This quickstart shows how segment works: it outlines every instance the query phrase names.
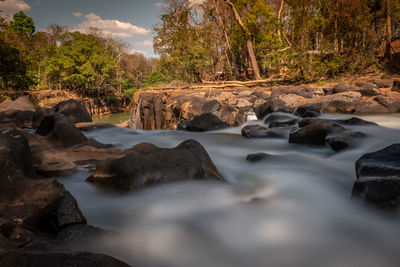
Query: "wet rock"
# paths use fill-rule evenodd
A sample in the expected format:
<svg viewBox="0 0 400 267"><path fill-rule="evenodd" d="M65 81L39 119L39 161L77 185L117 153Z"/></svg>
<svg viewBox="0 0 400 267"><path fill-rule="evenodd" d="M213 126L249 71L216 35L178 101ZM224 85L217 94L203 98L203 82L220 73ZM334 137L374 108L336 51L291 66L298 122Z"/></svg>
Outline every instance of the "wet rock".
<svg viewBox="0 0 400 267"><path fill-rule="evenodd" d="M318 120L313 123L305 126L299 129L292 131L289 136L289 143L305 144L316 145L325 145L325 139L328 134L341 132L345 130L343 127L336 123L325 120Z"/></svg>
<svg viewBox="0 0 400 267"><path fill-rule="evenodd" d="M187 126L189 125L191 121L189 120L182 120L184 121L180 122L177 129L180 130L187 130Z"/></svg>
<svg viewBox="0 0 400 267"><path fill-rule="evenodd" d="M63 101L59 103L53 107L54 112L58 112L63 114L69 120L74 123L87 122L92 122L92 119L90 115L84 106L77 101L73 99L69 99L71 100Z"/></svg>
<svg viewBox="0 0 400 267"><path fill-rule="evenodd" d="M271 158L272 156L272 155L265 153L263 153L259 152L261 153L256 153L247 155L246 160L252 162L257 162L261 160Z"/></svg>
<svg viewBox="0 0 400 267"><path fill-rule="evenodd" d="M1 243L6 243L3 245L6 245L5 249L11 250L19 248L24 246L29 243L32 239L34 235L31 231L28 230L21 227L18 223L9 221L4 219L5 218L0 218L0 246L1 248ZM0 254L3 254L1 253L1 249L0 248ZM2 236L4 238L1 238L1 234Z"/></svg>
<svg viewBox="0 0 400 267"><path fill-rule="evenodd" d="M0 104L0 112L11 111L11 110L16 111L16 110L23 111L28 111L35 112L36 110L35 105L30 101L28 97L24 96L22 96L15 100L16 101L7 100L1 103Z"/></svg>
<svg viewBox="0 0 400 267"><path fill-rule="evenodd" d="M362 198L369 203L382 208L394 208L399 206L400 202L400 144L394 144L375 152L364 154L361 158L356 161L356 168L357 180L354 184L352 194L354 196Z"/></svg>
<svg viewBox="0 0 400 267"><path fill-rule="evenodd" d="M154 145L148 143L144 143L134 146L127 155L120 158L110 159L100 162L92 175L88 179L88 181L97 184L112 187L131 190L156 183L169 182L190 179L213 179L222 180L214 164L205 150L198 141L188 140L182 143L175 148L160 148Z"/></svg>
<svg viewBox="0 0 400 267"><path fill-rule="evenodd" d="M206 113L199 116L196 116L191 122L187 124L186 129L187 131L196 132L201 132L215 130L226 128L231 126L230 125L224 122L214 115L209 113Z"/></svg>
<svg viewBox="0 0 400 267"><path fill-rule="evenodd" d="M96 254L87 252L67 253L24 252L11 252L4 255L0 256L0 265L3 266L35 267L51 266L64 267L78 266L95 267L103 266L114 267L126 267L130 266L123 262L112 257L100 254Z"/></svg>
<svg viewBox="0 0 400 267"><path fill-rule="evenodd" d="M380 88L374 84L364 83L357 83L356 85L358 86L357 91L361 93L364 96L374 96L381 95Z"/></svg>
<svg viewBox="0 0 400 267"><path fill-rule="evenodd" d="M237 104L236 102L236 107L240 110L246 112L253 108L253 103L245 99L238 99Z"/></svg>
<svg viewBox="0 0 400 267"><path fill-rule="evenodd" d="M373 122L370 122L356 117L352 117L348 119L338 120L331 120L334 122L338 123L342 125L353 126L377 126L377 124Z"/></svg>
<svg viewBox="0 0 400 267"><path fill-rule="evenodd" d="M294 111L294 115L298 116L302 118L311 117L317 117L321 116L321 112L312 108L308 107L299 107Z"/></svg>
<svg viewBox="0 0 400 267"><path fill-rule="evenodd" d="M294 94L283 94L285 95L281 95L273 97L272 97L268 100L268 104L272 107L274 111L280 111L290 113L292 113L297 107L302 106L308 102L309 100L301 96Z"/></svg>
<svg viewBox="0 0 400 267"><path fill-rule="evenodd" d="M65 147L69 147L86 142L89 139L79 131L75 126L75 125L62 114L57 112L57 114L51 115L44 118L39 126L36 131L36 134L43 136L45 136L48 141L57 146Z"/></svg>
<svg viewBox="0 0 400 267"><path fill-rule="evenodd" d="M266 102L260 105L255 108L255 114L258 120L262 119L267 115L274 112L274 109Z"/></svg>
<svg viewBox="0 0 400 267"><path fill-rule="evenodd" d="M292 120L282 121L276 121L269 123L268 128L273 128L284 127L288 127L296 125L298 122L298 120L296 119L290 119Z"/></svg>
<svg viewBox="0 0 400 267"><path fill-rule="evenodd" d="M400 79L396 79L393 81L393 85L391 91L393 91L400 92Z"/></svg>
<svg viewBox="0 0 400 267"><path fill-rule="evenodd" d="M400 144L394 144L381 150L375 152L364 154L361 158L357 160L356 165L356 170L357 178L376 177L400 177Z"/></svg>
<svg viewBox="0 0 400 267"><path fill-rule="evenodd" d="M74 198L65 190L63 186L56 181L51 179L47 180L31 179L35 177L29 146L26 137L19 132L13 129L2 129L0 135L0 168L3 172L0 178L0 217L4 218L13 222L15 221L30 229L47 229L56 230L66 225L76 223L86 223L85 219L80 211Z"/></svg>
<svg viewBox="0 0 400 267"><path fill-rule="evenodd" d="M334 151L338 152L353 146L362 138L366 137L365 133L359 132L348 132L344 133L340 133L331 135L326 138L326 142Z"/></svg>
<svg viewBox="0 0 400 267"><path fill-rule="evenodd" d="M259 125L250 125L245 127L244 127L241 132L242 136L248 138L278 138L283 137L281 136L283 135L278 132Z"/></svg>

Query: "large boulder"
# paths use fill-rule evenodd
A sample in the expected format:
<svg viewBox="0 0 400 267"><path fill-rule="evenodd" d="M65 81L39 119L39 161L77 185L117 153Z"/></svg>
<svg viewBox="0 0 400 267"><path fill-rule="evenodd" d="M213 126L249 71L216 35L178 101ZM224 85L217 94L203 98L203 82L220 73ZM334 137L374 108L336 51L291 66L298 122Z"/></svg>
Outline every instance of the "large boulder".
<svg viewBox="0 0 400 267"><path fill-rule="evenodd" d="M366 202L381 208L395 208L399 206L400 202L400 144L394 144L375 152L364 154L356 163L356 170L357 180L354 184L352 192L352 195L358 197L363 198Z"/></svg>
<svg viewBox="0 0 400 267"><path fill-rule="evenodd" d="M88 181L96 184L123 189L131 190L156 183L169 182L190 179L210 179L223 180L214 164L211 160L208 154L201 144L193 140L186 140L175 148L161 148L149 143L142 143L134 146L126 156L106 160L99 163L96 169L88 179Z"/></svg>
<svg viewBox="0 0 400 267"><path fill-rule="evenodd" d="M68 253L42 252L11 252L4 255L0 256L0 266L36 267L52 266L57 267L70 267L74 266L97 267L101 266L116 267L130 267L125 263L110 256L99 254L97 254L86 252Z"/></svg>
<svg viewBox="0 0 400 267"><path fill-rule="evenodd" d="M22 96L15 100L16 101L7 100L1 103L0 104L0 112L10 111L12 110L17 111L15 110L24 111L29 111L34 112L36 109L34 104L30 101L28 97L24 96Z"/></svg>
<svg viewBox="0 0 400 267"><path fill-rule="evenodd" d="M283 135L275 130L269 129L265 127L258 125L249 125L245 127L241 130L241 132L242 136L248 138L278 138L283 137L281 136Z"/></svg>
<svg viewBox="0 0 400 267"><path fill-rule="evenodd" d="M256 107L255 108L255 114L258 120L262 119L267 115L274 112L274 110L271 105L267 102L264 103Z"/></svg>
<svg viewBox="0 0 400 267"><path fill-rule="evenodd" d="M333 87L332 94L343 93L343 92L356 91L357 89L358 88L352 85L341 83L339 83Z"/></svg>
<svg viewBox="0 0 400 267"><path fill-rule="evenodd" d="M45 136L49 142L57 146L65 147L69 147L86 142L89 139L84 135L82 134L80 130L75 127L76 126L61 113L57 113L52 115L45 117L41 122L39 126L36 131L36 133L42 136Z"/></svg>
<svg viewBox="0 0 400 267"><path fill-rule="evenodd" d="M374 96L381 95L380 90L380 89L377 85L369 83L359 82L357 84L356 82L357 90L357 91L361 93L364 96Z"/></svg>
<svg viewBox="0 0 400 267"><path fill-rule="evenodd" d="M72 122L74 123L87 122L92 122L92 119L90 115L84 106L77 101L73 99L69 99L71 100L63 101L59 103L53 107L54 112L58 112L61 113Z"/></svg>
<svg viewBox="0 0 400 267"><path fill-rule="evenodd" d="M355 107L359 104L362 99L361 93L352 91L347 91L349 92L344 92L325 96L325 97L318 98L314 100L307 104L308 107L318 110L322 110L326 112L330 112L332 113L336 112L343 113L352 113L355 111Z"/></svg>
<svg viewBox="0 0 400 267"><path fill-rule="evenodd" d="M400 112L400 99L396 99L389 96L378 96L373 99L373 100L380 104L381 106L385 107L392 113L396 113Z"/></svg>
<svg viewBox="0 0 400 267"><path fill-rule="evenodd" d="M13 129L1 129L0 136L0 168L2 171L0 178L0 217L1 217L13 222L17 222L25 227L33 230L45 228L48 230L58 230L66 225L86 222L75 200L63 186L56 181L51 179L47 180L31 179L36 178L32 164L31 155L27 139L23 134Z"/></svg>
<svg viewBox="0 0 400 267"><path fill-rule="evenodd" d="M289 136L289 143L305 144L316 145L325 145L325 140L328 134L341 132L345 130L343 127L336 123L321 119L322 120L317 120L313 123L307 125L299 129L292 131Z"/></svg>
<svg viewBox="0 0 400 267"><path fill-rule="evenodd" d="M182 129L183 128L188 131L195 132L202 132L221 129L225 128L230 127L230 125L221 120L216 116L210 113L206 113L195 117L193 120L186 124L186 127L179 127L178 125L178 129Z"/></svg>
<svg viewBox="0 0 400 267"><path fill-rule="evenodd" d="M317 117L321 116L321 112L318 110L314 109L310 107L299 107L294 111L294 115L298 116L302 118L311 117Z"/></svg>
<svg viewBox="0 0 400 267"><path fill-rule="evenodd" d="M289 113L292 113L297 107L302 106L308 102L310 100L296 94L282 94L284 95L280 95L272 97L268 100L268 104L272 107L274 111L281 111Z"/></svg>

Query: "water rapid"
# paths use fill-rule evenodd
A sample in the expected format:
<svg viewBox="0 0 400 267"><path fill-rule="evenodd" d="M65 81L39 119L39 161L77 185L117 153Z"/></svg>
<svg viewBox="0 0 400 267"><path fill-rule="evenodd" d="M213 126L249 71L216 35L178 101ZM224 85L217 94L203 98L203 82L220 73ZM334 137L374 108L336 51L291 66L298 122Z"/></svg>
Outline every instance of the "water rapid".
<svg viewBox="0 0 400 267"><path fill-rule="evenodd" d="M122 192L92 185L84 180L90 175L90 168L82 168L78 173L58 179L76 198L89 224L116 231L122 235L110 240L99 240L96 248L89 249L117 257L134 266L193 266L197 267L210 266L220 267L253 266L399 266L400 250L400 214L388 215L368 207L363 203L351 198L351 191L355 176L354 163L362 154L381 149L388 145L400 142L400 115L394 115L362 117L382 126L352 126L347 127L369 135L356 148L337 153L326 147L313 147L288 143L287 139L245 139L240 135L241 127L206 133L193 133L177 131L139 131L114 127L89 131L84 134L103 143L111 143L120 148L129 148L141 142L149 142L161 147L174 147L184 140L196 139L204 146L228 184L191 181L161 185L133 192ZM253 163L246 160L246 155L263 151L276 157ZM324 115L330 118L349 118L342 115ZM249 121L245 124L262 124L262 121Z"/></svg>

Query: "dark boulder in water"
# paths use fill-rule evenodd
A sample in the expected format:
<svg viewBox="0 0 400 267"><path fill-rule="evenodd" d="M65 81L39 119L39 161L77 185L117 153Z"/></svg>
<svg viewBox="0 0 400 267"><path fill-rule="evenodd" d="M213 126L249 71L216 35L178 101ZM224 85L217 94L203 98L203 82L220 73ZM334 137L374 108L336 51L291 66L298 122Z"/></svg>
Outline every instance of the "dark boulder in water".
<svg viewBox="0 0 400 267"><path fill-rule="evenodd" d="M134 146L126 156L110 159L100 162L92 175L88 179L88 181L96 184L123 189L131 190L156 183L170 182L191 179L210 179L223 180L214 164L211 160L208 154L201 144L194 140L188 140L183 142L175 148L161 148L149 143L142 143Z"/></svg>
<svg viewBox="0 0 400 267"><path fill-rule="evenodd" d="M269 123L268 128L287 127L289 127L297 124L298 122L298 120L296 119L290 119L292 120L282 121L277 121Z"/></svg>
<svg viewBox="0 0 400 267"><path fill-rule="evenodd" d="M178 125L178 129L184 129L188 131L195 132L202 132L214 130L222 129L226 128L231 126L230 125L221 120L216 116L210 113L205 113L195 117L193 120L188 123L186 122L182 122L182 125Z"/></svg>
<svg viewBox="0 0 400 267"><path fill-rule="evenodd" d="M259 152L261 153L256 153L247 155L246 160L252 162L257 162L261 160L271 158L272 156L272 155L265 153Z"/></svg>
<svg viewBox="0 0 400 267"><path fill-rule="evenodd" d="M325 140L328 134L341 132L345 130L345 128L336 123L326 120L316 120L315 122L307 125L299 129L292 131L289 136L289 143L305 144L316 145L325 145Z"/></svg>
<svg viewBox="0 0 400 267"><path fill-rule="evenodd" d="M366 137L365 133L359 132L343 132L345 133L340 133L331 135L326 138L326 142L333 150L338 152L353 146L362 138Z"/></svg>
<svg viewBox="0 0 400 267"><path fill-rule="evenodd" d="M357 180L354 184L352 194L354 196L363 198L369 203L382 208L396 208L400 203L400 144L394 144L376 152L364 154L356 163L356 168Z"/></svg>
<svg viewBox="0 0 400 267"><path fill-rule="evenodd" d="M267 102L264 103L256 107L255 108L255 114L257 118L258 119L262 119L267 115L274 112L274 110L272 106Z"/></svg>
<svg viewBox="0 0 400 267"><path fill-rule="evenodd" d="M241 132L242 136L248 138L278 138L282 137L282 134L274 130L258 125L251 125L244 127Z"/></svg>
<svg viewBox="0 0 400 267"><path fill-rule="evenodd" d="M321 112L317 110L310 107L299 107L294 111L294 115L298 116L302 118L313 117L317 117L321 116Z"/></svg>
<svg viewBox="0 0 400 267"><path fill-rule="evenodd" d="M270 114L265 118L264 123L267 124L272 122L276 122L287 121L293 119L293 117L287 114L280 112L275 112Z"/></svg>
<svg viewBox="0 0 400 267"><path fill-rule="evenodd" d="M53 107L54 112L58 112L61 113L72 122L74 123L87 122L92 122L92 119L90 115L84 106L77 101L73 99L69 99L71 100L63 101L59 103Z"/></svg>
<svg viewBox="0 0 400 267"><path fill-rule="evenodd" d="M0 256L0 265L3 266L35 267L51 266L58 267L70 267L74 266L97 267L101 266L114 267L128 267L130 266L123 262L112 257L100 254L97 254L86 252L66 253L46 252L11 252Z"/></svg>

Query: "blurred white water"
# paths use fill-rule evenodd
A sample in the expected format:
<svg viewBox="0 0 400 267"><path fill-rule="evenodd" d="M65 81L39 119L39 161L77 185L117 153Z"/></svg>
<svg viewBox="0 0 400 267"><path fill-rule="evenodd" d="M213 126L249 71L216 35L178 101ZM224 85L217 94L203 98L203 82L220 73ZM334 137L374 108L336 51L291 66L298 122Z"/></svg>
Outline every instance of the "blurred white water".
<svg viewBox="0 0 400 267"><path fill-rule="evenodd" d="M355 178L354 163L363 154L381 149L388 145L400 142L400 115L363 117L386 127L367 126L347 127L364 132L369 136L355 148L337 154L327 147L313 147L289 144L286 139L246 139L240 136L240 128L231 128L221 131L206 133L194 133L170 131L137 131L117 128L101 129L85 133L101 142L117 144L121 147L127 148L142 142L149 142L162 147L173 147L188 139L196 139L205 147L218 169L227 180L228 184L192 181L162 185L133 192L121 192L91 185L84 180L89 176L89 171L85 169L76 174L59 179L76 198L89 224L117 231L123 235L116 240L98 240L104 244L101 252L116 256L134 266L219 266L223 267L246 266L399 266L400 215L386 216L351 198L351 190ZM246 161L246 155L263 151L277 157L254 163ZM330 118L346 118L349 116L329 115ZM250 121L245 124L263 123L260 121Z"/></svg>

